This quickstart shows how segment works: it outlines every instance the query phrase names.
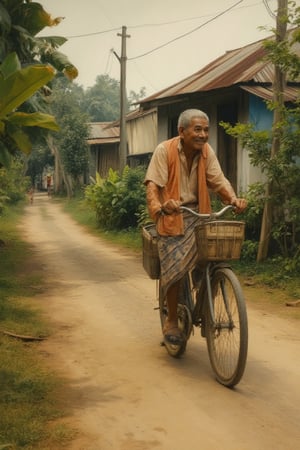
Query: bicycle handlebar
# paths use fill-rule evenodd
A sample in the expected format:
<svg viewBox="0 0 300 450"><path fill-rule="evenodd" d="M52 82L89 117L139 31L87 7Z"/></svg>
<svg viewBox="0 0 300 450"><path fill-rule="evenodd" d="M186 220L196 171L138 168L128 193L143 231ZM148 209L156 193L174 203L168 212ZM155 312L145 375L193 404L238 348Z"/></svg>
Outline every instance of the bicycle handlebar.
<svg viewBox="0 0 300 450"><path fill-rule="evenodd" d="M180 207L181 212L182 211L186 211L192 214L201 219L211 219L213 220L218 218L222 216L229 210L235 209L236 208L232 205L228 205L224 207L219 211L211 213L207 213L203 214L204 213L198 213L195 211L187 207L183 206Z"/></svg>

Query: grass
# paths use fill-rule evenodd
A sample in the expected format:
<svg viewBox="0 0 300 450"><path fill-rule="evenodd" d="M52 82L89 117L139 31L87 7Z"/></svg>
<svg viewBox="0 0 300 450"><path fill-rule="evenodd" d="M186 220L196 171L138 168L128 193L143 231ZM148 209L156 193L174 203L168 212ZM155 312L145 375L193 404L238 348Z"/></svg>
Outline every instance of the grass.
<svg viewBox="0 0 300 450"><path fill-rule="evenodd" d="M24 334L37 337L48 336L51 332L49 325L45 323L33 299L35 295L43 289L43 278L36 269L32 273L32 248L23 241L17 227L23 208L12 208L0 217L0 331L0 384L1 388L0 403L0 448L35 450L43 450L63 447L65 443L71 439L73 433L61 421L65 413L61 404L59 394L64 382L48 369L39 348L39 341L25 341L7 336L2 331L8 331L18 334Z"/></svg>
<svg viewBox="0 0 300 450"><path fill-rule="evenodd" d="M284 261L281 265L277 260L270 260L258 264L255 262L238 262L233 265L236 271L245 277L250 278L258 284L270 289L280 289L288 294L291 298L300 299L300 281L298 273L290 273L284 269Z"/></svg>

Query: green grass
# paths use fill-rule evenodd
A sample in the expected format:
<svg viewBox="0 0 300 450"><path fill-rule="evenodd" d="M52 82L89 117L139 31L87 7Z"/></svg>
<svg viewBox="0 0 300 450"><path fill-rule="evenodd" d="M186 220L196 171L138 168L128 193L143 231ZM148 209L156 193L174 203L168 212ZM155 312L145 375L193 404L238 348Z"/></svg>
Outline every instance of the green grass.
<svg viewBox="0 0 300 450"><path fill-rule="evenodd" d="M300 299L300 281L298 273L289 273L285 270L284 265L270 259L258 264L255 262L235 262L233 266L237 272L245 277L251 278L258 285L265 286L266 288L279 289L286 292L291 298Z"/></svg>
<svg viewBox="0 0 300 450"><path fill-rule="evenodd" d="M31 247L23 241L17 229L17 225L22 212L22 208L7 209L5 215L0 216L0 237L1 241L0 252L0 385L1 389L0 402L0 449L6 444L11 444L6 447L14 450L23 449L45 450L49 448L61 448L72 436L72 432L63 423L62 419L65 413L61 403L59 393L65 383L48 369L40 351L40 341L25 341L7 336L3 332L8 331L20 335L28 335L36 337L47 336L51 333L50 326L44 320L33 299L35 295L43 290L43 277L33 264Z"/></svg>

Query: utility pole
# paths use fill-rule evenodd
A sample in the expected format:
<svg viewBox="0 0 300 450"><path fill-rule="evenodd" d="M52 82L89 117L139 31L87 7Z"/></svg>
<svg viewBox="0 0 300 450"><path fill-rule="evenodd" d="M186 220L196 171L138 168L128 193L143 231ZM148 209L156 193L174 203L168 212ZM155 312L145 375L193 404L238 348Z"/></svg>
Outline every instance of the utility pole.
<svg viewBox="0 0 300 450"><path fill-rule="evenodd" d="M113 52L120 63L120 138L119 155L120 171L122 172L126 165L127 155L127 143L126 122L125 118L126 112L126 100L127 102L126 93L126 63L127 59L126 50L126 38L130 38L130 35L126 34L127 27L122 25L122 33L116 34L121 37L122 41L121 48L121 56L120 58L114 50Z"/></svg>

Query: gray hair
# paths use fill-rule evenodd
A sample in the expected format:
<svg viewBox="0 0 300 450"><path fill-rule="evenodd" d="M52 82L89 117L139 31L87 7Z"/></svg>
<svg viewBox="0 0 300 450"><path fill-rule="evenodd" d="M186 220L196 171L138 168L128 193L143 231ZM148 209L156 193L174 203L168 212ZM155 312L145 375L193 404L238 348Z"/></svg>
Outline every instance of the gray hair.
<svg viewBox="0 0 300 450"><path fill-rule="evenodd" d="M187 109L181 113L178 119L178 129L181 127L186 128L189 126L193 118L201 118L206 119L209 125L209 118L206 113L200 110L196 109Z"/></svg>

